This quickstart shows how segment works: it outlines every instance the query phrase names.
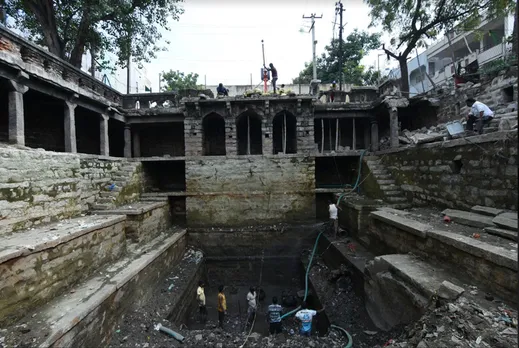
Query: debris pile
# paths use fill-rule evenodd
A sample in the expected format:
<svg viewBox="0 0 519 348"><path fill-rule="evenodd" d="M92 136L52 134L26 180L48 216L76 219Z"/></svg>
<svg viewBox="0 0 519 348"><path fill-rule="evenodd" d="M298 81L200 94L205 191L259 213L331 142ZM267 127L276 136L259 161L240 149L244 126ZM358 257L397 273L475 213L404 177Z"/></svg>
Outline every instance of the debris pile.
<svg viewBox="0 0 519 348"><path fill-rule="evenodd" d="M508 308L504 305L486 307L479 302L472 300L470 296L463 296L451 303L436 303L436 308L430 310L416 323L409 326L404 334L397 339L393 339L387 347L415 347L419 348L446 347L488 347L497 348L514 347L518 345L517 334L517 311ZM495 304L488 299L489 304Z"/></svg>

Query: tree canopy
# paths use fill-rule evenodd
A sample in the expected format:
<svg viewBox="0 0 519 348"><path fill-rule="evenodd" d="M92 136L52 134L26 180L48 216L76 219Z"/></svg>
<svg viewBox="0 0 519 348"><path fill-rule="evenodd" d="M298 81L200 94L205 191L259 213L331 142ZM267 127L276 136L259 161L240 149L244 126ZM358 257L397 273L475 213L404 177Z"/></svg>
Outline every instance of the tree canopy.
<svg viewBox="0 0 519 348"><path fill-rule="evenodd" d="M370 34L364 31L359 31L356 29L350 33L342 44L343 63L343 77L344 83L359 85L364 85L373 84L378 77L378 73L371 68L366 71L364 67L360 63L370 50L377 49L380 45L380 34ZM325 51L321 56L316 58L317 78L324 82L340 81L340 68L339 57L340 59L339 39L333 39L330 44L325 47ZM300 72L299 76L293 80L293 83L308 83L312 80L313 72L313 63L306 63L304 70Z"/></svg>
<svg viewBox="0 0 519 348"><path fill-rule="evenodd" d="M108 51L117 54L117 66L125 67L130 54L134 62L148 62L155 57L155 52L165 48L158 46L162 36L161 29L169 30L168 23L169 19L178 20L183 11L178 4L184 0L5 0L6 14L14 19L13 26L28 34L30 39L41 45L47 46L50 52L80 68L83 54L86 49L91 49L102 67L114 67L105 56Z"/></svg>
<svg viewBox="0 0 519 348"><path fill-rule="evenodd" d="M162 87L162 91L177 91L187 89L201 89L202 87L201 85L197 85L197 82L199 75L195 73L186 74L177 70L177 71L170 70L170 71L161 73L161 82L165 83Z"/></svg>
<svg viewBox="0 0 519 348"><path fill-rule="evenodd" d="M401 88L403 92L409 92L407 58L412 51L422 43L424 38L435 38L439 32L448 31L458 24L462 25L466 29L475 27L484 19L493 17L507 13L514 9L515 2L511 0L458 0L454 1L442 0L364 0L371 7L371 26L381 25L383 30L396 36L392 39L390 48L383 47L388 57L392 57L400 63L401 76L405 76L401 82Z"/></svg>

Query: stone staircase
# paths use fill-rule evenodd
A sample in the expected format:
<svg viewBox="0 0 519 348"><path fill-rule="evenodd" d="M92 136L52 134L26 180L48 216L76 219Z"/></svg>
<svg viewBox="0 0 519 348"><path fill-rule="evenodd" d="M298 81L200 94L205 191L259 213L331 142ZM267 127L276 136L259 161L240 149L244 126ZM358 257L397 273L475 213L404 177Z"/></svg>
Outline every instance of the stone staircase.
<svg viewBox="0 0 519 348"><path fill-rule="evenodd" d="M397 205L397 207L402 209L408 207L409 205L402 189L397 185L390 172L385 167L378 156L368 156L364 157L364 161L377 185L382 194L382 198L384 201L393 205Z"/></svg>
<svg viewBox="0 0 519 348"><path fill-rule="evenodd" d="M106 189L100 192L100 195L95 204L92 205L92 210L109 210L126 203L130 203L136 201L140 195L139 189L137 188L138 184L138 178L135 178L136 174L140 171L141 163L139 162L128 162L122 166L116 174L112 176L112 182L104 188Z"/></svg>

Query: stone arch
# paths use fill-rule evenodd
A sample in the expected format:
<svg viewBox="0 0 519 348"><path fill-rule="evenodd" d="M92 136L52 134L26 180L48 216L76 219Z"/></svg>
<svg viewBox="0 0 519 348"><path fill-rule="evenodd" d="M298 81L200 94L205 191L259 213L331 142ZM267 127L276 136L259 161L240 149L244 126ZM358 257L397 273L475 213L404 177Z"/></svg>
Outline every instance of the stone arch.
<svg viewBox="0 0 519 348"><path fill-rule="evenodd" d="M225 133L225 121L223 117L217 113L211 112L204 117L202 121L202 129L203 155L222 156L226 156Z"/></svg>
<svg viewBox="0 0 519 348"><path fill-rule="evenodd" d="M260 116L253 111L247 110L238 117L236 122L237 128L237 145L238 155L260 155L263 153L262 144L262 120Z"/></svg>
<svg viewBox="0 0 519 348"><path fill-rule="evenodd" d="M281 111L274 117L273 122L273 154L283 153L288 154L293 154L297 153L297 120L295 116L291 113L287 111Z"/></svg>

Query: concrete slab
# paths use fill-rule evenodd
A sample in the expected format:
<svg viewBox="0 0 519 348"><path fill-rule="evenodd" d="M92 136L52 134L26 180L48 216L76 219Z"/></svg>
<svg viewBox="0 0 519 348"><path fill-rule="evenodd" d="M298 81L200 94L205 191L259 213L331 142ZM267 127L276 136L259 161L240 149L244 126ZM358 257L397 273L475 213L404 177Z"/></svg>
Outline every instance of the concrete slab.
<svg viewBox="0 0 519 348"><path fill-rule="evenodd" d="M426 238L427 231L433 228L432 226L420 223L420 222L399 216L386 211L379 211L370 212L370 217L380 221L384 222L400 229L418 236L422 238Z"/></svg>
<svg viewBox="0 0 519 348"><path fill-rule="evenodd" d="M381 207L376 210L378 210L385 211L395 215L405 216L410 214L410 213L405 211L396 209L389 207Z"/></svg>
<svg viewBox="0 0 519 348"><path fill-rule="evenodd" d="M516 231L518 230L518 220L516 219L511 219L504 216L503 217L504 214L495 217L492 221L494 224L505 229Z"/></svg>
<svg viewBox="0 0 519 348"><path fill-rule="evenodd" d="M513 231L492 227L488 227L483 230L489 234L496 235L514 241L518 241L518 233L517 231Z"/></svg>
<svg viewBox="0 0 519 348"><path fill-rule="evenodd" d="M503 210L490 207L488 207L476 205L471 208L471 211L478 214L488 216L496 216L503 212Z"/></svg>
<svg viewBox="0 0 519 348"><path fill-rule="evenodd" d="M0 238L0 264L11 259L48 249L53 248L58 245L69 241L96 230L108 227L124 221L127 217L123 215L107 215L103 216L88 216L72 219L62 221L58 223L49 224L41 228L33 229L23 232Z"/></svg>
<svg viewBox="0 0 519 348"><path fill-rule="evenodd" d="M450 217L453 222L468 226L479 228L491 227L495 227L495 225L492 221L492 217L481 215L476 213L458 210L450 209L446 209L441 213Z"/></svg>
<svg viewBox="0 0 519 348"><path fill-rule="evenodd" d="M443 281L439 289L438 294L440 297L449 300L454 300L461 296L465 290L461 287L455 285L448 281Z"/></svg>

